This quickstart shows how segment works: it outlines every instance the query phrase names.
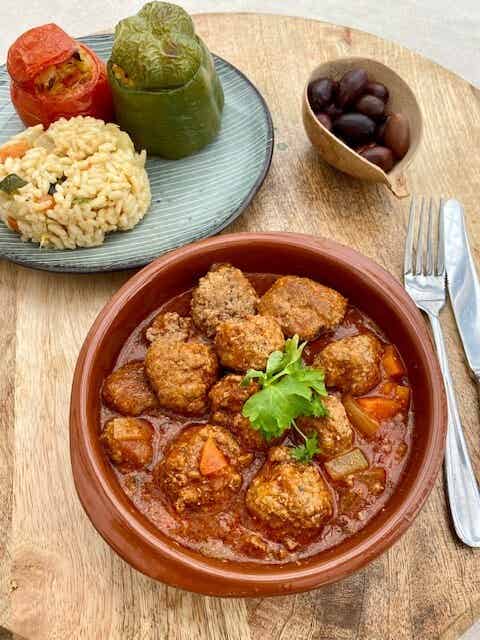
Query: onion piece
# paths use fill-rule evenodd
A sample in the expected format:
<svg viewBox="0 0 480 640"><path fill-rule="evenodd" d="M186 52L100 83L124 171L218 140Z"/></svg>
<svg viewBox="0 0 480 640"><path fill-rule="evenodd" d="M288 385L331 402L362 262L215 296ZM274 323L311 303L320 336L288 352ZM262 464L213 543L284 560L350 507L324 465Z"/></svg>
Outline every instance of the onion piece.
<svg viewBox="0 0 480 640"><path fill-rule="evenodd" d="M348 395L343 398L343 403L348 417L353 426L357 429L364 435L368 437L374 437L380 427L380 423L363 411L353 397Z"/></svg>
<svg viewBox="0 0 480 640"><path fill-rule="evenodd" d="M325 467L328 473L333 480L341 480L348 476L368 469L369 465L368 461L363 453L360 449L356 448L344 454L325 462Z"/></svg>

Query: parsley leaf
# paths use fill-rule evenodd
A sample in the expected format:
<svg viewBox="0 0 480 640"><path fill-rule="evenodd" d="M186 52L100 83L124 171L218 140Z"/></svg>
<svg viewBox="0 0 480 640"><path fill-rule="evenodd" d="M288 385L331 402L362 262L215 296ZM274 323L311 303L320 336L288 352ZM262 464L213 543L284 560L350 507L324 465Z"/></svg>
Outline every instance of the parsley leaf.
<svg viewBox="0 0 480 640"><path fill-rule="evenodd" d="M278 384L265 388L250 397L244 405L243 410L243 415L249 419L253 427L261 432L267 441L281 436L290 426L292 420L301 415L308 409L308 400L297 395L289 395L285 392L284 385Z"/></svg>
<svg viewBox="0 0 480 640"><path fill-rule="evenodd" d="M252 380L258 379L263 382L266 378L266 374L263 372L251 369L250 368L242 380L240 385L245 387L249 385Z"/></svg>
<svg viewBox="0 0 480 640"><path fill-rule="evenodd" d="M320 397L327 395L324 382L324 372L305 365L302 360L302 353L306 343L299 344L299 336L295 336L285 342L284 352L276 351L271 354L268 360L265 372L253 370L249 370L242 381L243 386L248 385L251 380L256 380L261 388L258 392L252 395L245 403L242 410L243 416L249 419L253 428L259 431L267 441L281 436L291 427L298 416L311 416L320 417L326 415L326 410ZM309 444L311 451L313 445Z"/></svg>
<svg viewBox="0 0 480 640"><path fill-rule="evenodd" d="M317 434L315 433L310 437L305 437L305 444L296 447L292 449L291 454L294 459L300 462L304 462L306 463L310 462L318 451L318 441Z"/></svg>
<svg viewBox="0 0 480 640"><path fill-rule="evenodd" d="M269 357L267 362L266 371L266 376L272 376L283 368L283 363L284 353L281 351L274 351Z"/></svg>

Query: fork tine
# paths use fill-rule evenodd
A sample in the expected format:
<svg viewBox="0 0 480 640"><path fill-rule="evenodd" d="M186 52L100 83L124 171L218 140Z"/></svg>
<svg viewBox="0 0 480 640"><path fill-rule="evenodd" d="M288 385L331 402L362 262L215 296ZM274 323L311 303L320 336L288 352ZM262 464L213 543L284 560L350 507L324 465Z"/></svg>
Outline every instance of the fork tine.
<svg viewBox="0 0 480 640"><path fill-rule="evenodd" d="M415 196L413 196L411 200L409 217L405 247L404 264L404 274L413 272L413 243L414 237L415 215Z"/></svg>
<svg viewBox="0 0 480 640"><path fill-rule="evenodd" d="M443 276L445 271L444 258L444 218L443 214L444 200L445 199L441 198L439 208L438 233L438 241L437 262L437 266L436 275Z"/></svg>
<svg viewBox="0 0 480 640"><path fill-rule="evenodd" d="M434 275L434 253L433 228L433 221L434 213L433 215L434 201L431 197L429 204L427 222L427 236L426 259L426 268L425 275Z"/></svg>
<svg viewBox="0 0 480 640"><path fill-rule="evenodd" d="M423 239L424 235L424 222L425 214L424 216L425 206L425 199L426 198L422 197L421 204L419 221L418 228L418 232L416 250L415 274L418 275L423 273L423 265L424 257L423 255L424 251L423 247L424 243Z"/></svg>

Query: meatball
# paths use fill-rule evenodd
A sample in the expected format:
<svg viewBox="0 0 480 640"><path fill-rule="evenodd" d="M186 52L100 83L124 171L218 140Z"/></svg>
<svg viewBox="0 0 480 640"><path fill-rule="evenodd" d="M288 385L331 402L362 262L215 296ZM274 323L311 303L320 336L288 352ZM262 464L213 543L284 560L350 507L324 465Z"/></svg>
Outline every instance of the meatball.
<svg viewBox="0 0 480 640"><path fill-rule="evenodd" d="M102 391L103 398L106 404L114 410L124 415L137 416L150 410L158 407L158 401L150 385L145 373L144 363L140 361L134 361L126 364L113 371L105 380Z"/></svg>
<svg viewBox="0 0 480 640"><path fill-rule="evenodd" d="M246 387L241 387L242 376L231 374L224 377L211 388L209 395L212 413L210 420L213 424L219 424L230 430L246 450L264 450L270 446L272 442L267 442L260 432L252 427L250 420L242 415L243 405L251 396L259 390L259 385L252 381Z"/></svg>
<svg viewBox="0 0 480 640"><path fill-rule="evenodd" d="M325 382L328 387L335 387L345 392L350 392L354 395L361 395L369 391L380 382L380 361L383 349L379 340L372 333L368 333L340 339L329 344L315 357L313 366L323 369L325 374Z"/></svg>
<svg viewBox="0 0 480 640"><path fill-rule="evenodd" d="M145 359L145 368L149 379L157 395L159 403L164 408L186 415L202 415L208 410L208 392L210 388L216 381L218 372L218 360L213 350L209 345L192 342L183 342L161 339L153 342L148 349Z"/></svg>
<svg viewBox="0 0 480 640"><path fill-rule="evenodd" d="M166 338L175 341L186 341L193 337L195 330L191 317L181 317L177 312L166 312L164 313L159 313L154 319L151 325L147 328L146 337L149 342L152 342L159 338Z"/></svg>
<svg viewBox="0 0 480 640"><path fill-rule="evenodd" d="M243 318L251 314L255 314L258 302L258 297L252 285L240 270L228 264L213 265L207 274L199 280L198 285L193 292L191 306L192 317L196 326L208 336L213 336L219 324L226 320Z"/></svg>
<svg viewBox="0 0 480 640"><path fill-rule="evenodd" d="M215 346L221 363L224 367L237 371L244 372L251 368L264 371L269 356L273 351L283 350L285 341L281 328L276 320L268 316L248 316L247 318L238 320L229 320L222 323L218 326L215 338Z"/></svg>
<svg viewBox="0 0 480 640"><path fill-rule="evenodd" d="M285 276L278 279L267 291L259 301L259 314L271 316L277 319L287 337L297 334L303 340L312 340L322 332L336 327L343 319L347 308L347 300L339 293L308 278L292 276Z"/></svg>
<svg viewBox="0 0 480 640"><path fill-rule="evenodd" d="M214 511L223 508L241 488L242 480L240 469L251 462L253 455L243 453L238 443L228 431L221 427L206 424L186 428L170 445L164 458L154 470L154 478L164 491L177 511L182 513L185 509ZM216 463L206 462L205 456L211 461L212 449Z"/></svg>
<svg viewBox="0 0 480 640"><path fill-rule="evenodd" d="M321 457L328 458L336 456L352 448L354 433L342 402L334 396L329 396L322 399L327 410L327 416L321 418L309 417L305 417L297 418L297 424L304 433L309 436L316 433Z"/></svg>
<svg viewBox="0 0 480 640"><path fill-rule="evenodd" d="M153 456L153 448L152 443L154 432L152 425L147 420L136 418L126 418L122 417L113 419L108 421L100 438L111 460L123 472L139 470L150 464Z"/></svg>
<svg viewBox="0 0 480 640"><path fill-rule="evenodd" d="M333 503L330 491L315 465L294 461L288 447L280 446L269 450L267 461L249 486L246 496L246 504L249 511L255 518L268 528L270 536L283 542L292 548L296 542L309 539L319 531L325 522L333 513Z"/></svg>

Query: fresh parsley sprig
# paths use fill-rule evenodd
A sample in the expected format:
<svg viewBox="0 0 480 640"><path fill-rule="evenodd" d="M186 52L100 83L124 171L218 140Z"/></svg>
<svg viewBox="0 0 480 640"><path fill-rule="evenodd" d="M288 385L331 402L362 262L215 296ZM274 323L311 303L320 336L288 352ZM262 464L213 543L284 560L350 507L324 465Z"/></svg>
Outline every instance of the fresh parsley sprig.
<svg viewBox="0 0 480 640"><path fill-rule="evenodd" d="M296 424L293 424L295 429L304 439L305 443L296 447L292 448L291 454L293 458L300 462L308 463L316 454L319 450L318 445L318 438L316 433L309 437L308 437L300 430Z"/></svg>
<svg viewBox="0 0 480 640"><path fill-rule="evenodd" d="M308 438L299 430L295 423L295 419L300 416L322 417L326 415L326 410L321 398L327 395L323 372L303 364L302 354L307 342L300 344L298 335L286 341L284 351L275 351L269 357L265 371L249 370L242 381L242 386L246 386L254 379L262 388L249 398L244 405L242 413L250 422L253 428L261 432L267 441L282 436L289 427L294 427L304 438L305 444L292 449L292 454L295 459L307 462L315 455L318 445L316 436Z"/></svg>

